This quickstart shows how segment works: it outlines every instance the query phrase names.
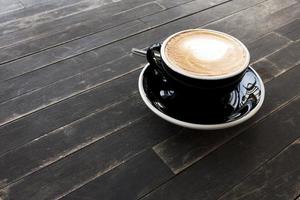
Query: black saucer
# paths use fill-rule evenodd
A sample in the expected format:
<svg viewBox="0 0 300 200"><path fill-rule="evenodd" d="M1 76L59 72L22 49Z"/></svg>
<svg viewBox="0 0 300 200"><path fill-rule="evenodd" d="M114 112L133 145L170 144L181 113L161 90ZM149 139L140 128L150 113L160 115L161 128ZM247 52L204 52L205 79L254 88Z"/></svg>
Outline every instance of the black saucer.
<svg viewBox="0 0 300 200"><path fill-rule="evenodd" d="M152 111L169 122L185 127L199 129L217 129L230 127L242 123L254 115L260 108L263 102L265 93L263 83L261 79L254 69L250 67L246 70L245 74L237 86L224 94L210 94L203 90L197 90L191 94L187 89L174 88L170 83L166 77L153 67L147 64L140 75L139 82L139 90L143 100Z"/></svg>

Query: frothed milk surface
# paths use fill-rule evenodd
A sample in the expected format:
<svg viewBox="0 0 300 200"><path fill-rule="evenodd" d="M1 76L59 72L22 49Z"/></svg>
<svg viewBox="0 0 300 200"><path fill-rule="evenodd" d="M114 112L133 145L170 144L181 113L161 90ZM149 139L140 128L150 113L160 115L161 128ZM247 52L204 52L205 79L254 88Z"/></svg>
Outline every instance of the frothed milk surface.
<svg viewBox="0 0 300 200"><path fill-rule="evenodd" d="M204 30L190 30L192 31L183 32L178 34L171 38L167 43L165 47L165 54L169 62L173 65L191 73L196 75L215 76L222 75L231 74L239 70L244 67L247 61L247 50L238 41L231 37L221 33L216 32L212 32Z"/></svg>

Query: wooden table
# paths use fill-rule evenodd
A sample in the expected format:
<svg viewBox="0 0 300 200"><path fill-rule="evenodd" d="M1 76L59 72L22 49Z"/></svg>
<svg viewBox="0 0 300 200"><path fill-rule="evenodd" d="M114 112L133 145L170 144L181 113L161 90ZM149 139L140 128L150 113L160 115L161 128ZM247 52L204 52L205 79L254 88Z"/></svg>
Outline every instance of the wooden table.
<svg viewBox="0 0 300 200"><path fill-rule="evenodd" d="M61 199L82 200L100 199L133 200L137 199L148 200L231 200L235 199L250 200L295 200L300 194L300 9L300 0L99 0L0 0L0 171L0 200L23 200ZM171 124L154 115L143 103L137 91L137 81L139 73L146 62L145 58L130 54L132 48L145 48L151 44L162 40L167 36L182 29L201 27L222 31L233 35L245 43L250 51L253 65L265 82L266 98L262 109L246 123L230 129L215 131L198 131L185 129Z"/></svg>

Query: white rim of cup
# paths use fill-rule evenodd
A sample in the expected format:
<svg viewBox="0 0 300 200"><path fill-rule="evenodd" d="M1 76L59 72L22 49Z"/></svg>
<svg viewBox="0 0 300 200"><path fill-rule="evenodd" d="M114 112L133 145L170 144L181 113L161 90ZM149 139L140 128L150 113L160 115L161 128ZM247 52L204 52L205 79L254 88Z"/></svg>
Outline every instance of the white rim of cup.
<svg viewBox="0 0 300 200"><path fill-rule="evenodd" d="M218 31L207 29L202 29L198 28L200 29L189 29L178 32L171 35L166 39L164 41L162 44L160 52L161 52L161 56L166 65L174 71L187 77L198 79L211 80L217 80L229 78L234 76L240 73L245 70L248 66L250 61L250 54L247 48L241 41L234 37L228 34ZM223 35L232 39L240 44L245 51L246 53L246 60L244 66L239 69L239 70L234 72L234 73L223 75L214 76L200 75L193 74L177 66L172 64L167 58L165 54L165 49L166 45L170 39L179 34L186 32L195 31L195 30L209 32Z"/></svg>
<svg viewBox="0 0 300 200"><path fill-rule="evenodd" d="M143 100L149 109L155 113L155 114L164 119L167 121L180 126L193 129L206 130L212 130L223 129L231 127L237 125L246 121L256 114L261 107L264 101L265 95L265 91L264 84L257 72L251 67L249 66L259 80L259 81L261 85L261 97L259 102L253 110L252 110L246 115L241 118L234 121L224 123L216 124L198 124L186 122L176 119L165 114L160 111L155 107L152 104L147 97L143 86L143 77L145 70L149 67L149 63L145 65L139 76L138 85L139 92Z"/></svg>

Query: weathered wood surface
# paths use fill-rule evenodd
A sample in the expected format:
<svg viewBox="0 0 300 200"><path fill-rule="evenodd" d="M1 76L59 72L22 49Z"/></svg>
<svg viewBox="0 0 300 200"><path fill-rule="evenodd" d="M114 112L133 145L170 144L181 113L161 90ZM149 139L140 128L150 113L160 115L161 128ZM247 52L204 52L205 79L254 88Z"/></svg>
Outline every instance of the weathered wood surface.
<svg viewBox="0 0 300 200"><path fill-rule="evenodd" d="M6 13L12 12L14 11L23 9L24 7L20 1L16 0L8 0L10 1L4 0L0 0L0 16L3 15L8 14Z"/></svg>
<svg viewBox="0 0 300 200"><path fill-rule="evenodd" d="M300 194L299 164L300 80L300 2L296 0L150 0L18 0L0 1L0 200L53 199L189 199L297 199ZM262 109L251 119L245 123L227 130L211 131L198 131L185 129L166 122L150 112L140 98L137 89L137 78L147 59L130 54L131 47L145 48L151 44L163 40L169 35L180 30L199 27L219 30L234 35L246 44L251 54L251 64L262 77L266 87L266 98Z"/></svg>
<svg viewBox="0 0 300 200"><path fill-rule="evenodd" d="M300 136L298 129L299 129L300 112L299 113L300 101L299 96L296 100L272 115L260 123L258 123L216 150L199 161L186 170L179 174L170 181L165 184L146 196L144 199L165 199L167 195L169 199L209 199L216 199L248 176L252 176L252 173L269 159L273 157ZM299 188L299 182L294 182L293 186ZM274 184L274 190L278 193L282 192L279 187L277 191Z"/></svg>
<svg viewBox="0 0 300 200"><path fill-rule="evenodd" d="M299 182L300 178L300 170L299 166L300 158L299 154L300 150L300 138L295 141L287 147L281 152L273 158L265 165L260 168L250 176L220 198L220 200L229 199L227 200L258 199L266 200L269 199L275 200L295 199L300 193L300 186ZM285 120L285 122L290 123L295 123L294 118L290 118Z"/></svg>
<svg viewBox="0 0 300 200"><path fill-rule="evenodd" d="M178 173L207 155L212 151L222 145L233 137L240 133L247 128L249 129L260 121L264 119L273 112L279 109L283 105L287 103L292 99L300 95L300 82L298 78L300 71L299 65L296 68L279 77L271 81L266 84L266 101L269 101L267 105L263 107L261 111L252 119L236 128L232 128L227 130L215 131L212 133L206 131L200 134L199 131L189 131L187 130L155 146L154 149L176 174ZM291 88L292 86L296 90L285 90L285 88Z"/></svg>

